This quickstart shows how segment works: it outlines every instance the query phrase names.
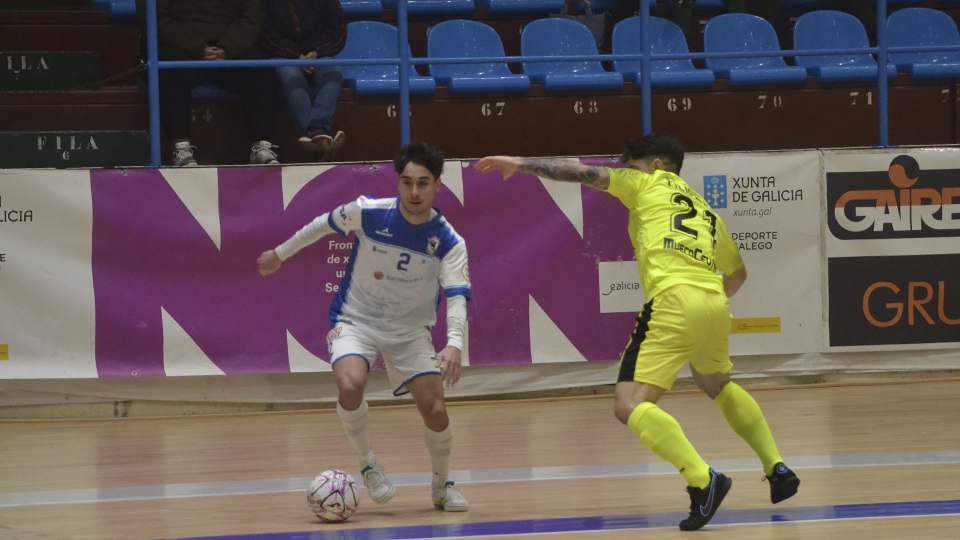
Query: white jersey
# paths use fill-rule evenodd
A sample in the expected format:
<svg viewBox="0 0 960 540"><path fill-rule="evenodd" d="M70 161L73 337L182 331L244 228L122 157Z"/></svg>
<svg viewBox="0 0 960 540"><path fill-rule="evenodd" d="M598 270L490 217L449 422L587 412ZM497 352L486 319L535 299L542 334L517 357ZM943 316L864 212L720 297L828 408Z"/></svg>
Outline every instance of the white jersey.
<svg viewBox="0 0 960 540"><path fill-rule="evenodd" d="M432 208L429 221L420 225L412 225L402 215L399 208L399 197L380 199L362 197L314 220L277 249L278 256L284 260L324 235L334 231L345 237L352 231L356 233L356 240L342 281L330 308L330 321L334 327L339 321L363 325L389 332L404 332L416 327L432 327L435 323L441 288L448 299L458 295L470 300L471 295L465 242L437 210Z"/></svg>

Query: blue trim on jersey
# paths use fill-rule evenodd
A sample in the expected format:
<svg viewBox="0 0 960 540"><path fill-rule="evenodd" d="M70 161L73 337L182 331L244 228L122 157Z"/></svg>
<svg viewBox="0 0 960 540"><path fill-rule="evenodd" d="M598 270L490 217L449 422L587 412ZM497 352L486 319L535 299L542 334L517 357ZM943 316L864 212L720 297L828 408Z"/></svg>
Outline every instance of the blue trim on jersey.
<svg viewBox="0 0 960 540"><path fill-rule="evenodd" d="M332 229L343 237L347 237L348 233L337 226L336 222L334 218L336 209L328 213L328 224Z"/></svg>
<svg viewBox="0 0 960 540"><path fill-rule="evenodd" d="M432 208L439 214L426 223L418 225L411 225L402 214L399 207L400 203L400 196L393 197L395 204L389 208L366 208L362 210L361 225L364 233L371 241L412 251L425 256L442 259L453 246L459 241L450 225L442 217L438 209ZM439 238L439 245L433 254L428 253L428 239L435 236Z"/></svg>
<svg viewBox="0 0 960 540"><path fill-rule="evenodd" d="M438 227L440 234L440 241L441 239L440 247L435 254L439 258L442 260L452 248L460 242L460 241L455 234L451 226L444 221L445 225Z"/></svg>
<svg viewBox="0 0 960 540"><path fill-rule="evenodd" d="M356 356L360 357L365 360L368 366L368 373L372 365L371 361L361 354L357 353L347 353L335 359L330 362L331 367L339 360L348 356Z"/></svg>
<svg viewBox="0 0 960 540"><path fill-rule="evenodd" d="M335 327L342 313L342 308L345 303L346 299L351 283L354 264L357 258L360 240L356 237L353 247L351 251L350 260L346 267L344 276L339 285L338 291L331 304L329 314L329 319L332 327Z"/></svg>
<svg viewBox="0 0 960 540"><path fill-rule="evenodd" d="M450 287L443 290L447 297L456 296L458 295L463 296L468 300L472 300L472 295L470 287Z"/></svg>
<svg viewBox="0 0 960 540"><path fill-rule="evenodd" d="M422 372L418 374L403 382L398 388L393 391L393 395L397 397L408 394L410 390L405 390L406 385L410 382L419 377L430 374L435 374L442 375L441 371L429 371L425 372Z"/></svg>

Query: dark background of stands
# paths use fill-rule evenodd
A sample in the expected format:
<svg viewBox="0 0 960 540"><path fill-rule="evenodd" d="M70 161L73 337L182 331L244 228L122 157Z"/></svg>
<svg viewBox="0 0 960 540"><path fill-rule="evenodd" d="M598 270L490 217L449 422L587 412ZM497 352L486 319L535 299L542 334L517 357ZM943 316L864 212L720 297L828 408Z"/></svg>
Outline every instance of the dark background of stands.
<svg viewBox="0 0 960 540"><path fill-rule="evenodd" d="M0 137L0 168L31 167L111 167L149 164L147 92L134 73L139 27L129 18L112 17L92 0L0 0ZM879 144L876 83L823 85L810 76L803 86L729 87L720 79L709 89L653 89L652 129L677 135L690 152L852 147L870 147ZM452 95L441 86L433 96L411 96L411 140L424 140L440 146L452 158L474 158L501 153L535 156L618 154L623 140L641 135L641 101L639 88L628 82L621 91L584 93L544 92L536 83L528 94ZM912 81L902 72L889 85L889 145L948 145L958 143L957 82L950 80ZM349 139L337 161L389 160L400 143L397 97L356 97L345 87L333 126L346 132ZM249 148L239 101L227 98L195 99L192 138L200 165L247 164ZM492 17L479 8L472 17L498 30L507 55L520 55L520 30L531 19ZM311 161L300 149L284 106L277 116L281 164ZM409 38L414 57L426 57L427 31L442 19L410 17ZM688 43L691 52L703 52L703 24L723 11L695 11ZM785 9L775 26L783 49L791 49L793 23L802 12ZM920 4L889 3L888 12L916 5L942 10L960 23L960 3L925 0ZM652 15L669 18L669 6L658 3ZM396 24L395 12L387 10L375 20ZM82 90L57 91L104 79L110 79ZM162 155L165 163L171 156L165 140ZM42 55L47 70L36 64Z"/></svg>

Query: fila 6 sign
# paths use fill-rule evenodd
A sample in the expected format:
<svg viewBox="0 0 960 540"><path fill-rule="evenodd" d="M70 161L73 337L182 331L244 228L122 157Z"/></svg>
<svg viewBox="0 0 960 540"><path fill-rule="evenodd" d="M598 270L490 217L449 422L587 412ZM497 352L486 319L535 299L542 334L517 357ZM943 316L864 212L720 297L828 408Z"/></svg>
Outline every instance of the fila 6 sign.
<svg viewBox="0 0 960 540"><path fill-rule="evenodd" d="M956 167L956 155L944 156L942 152L915 151L908 154L886 154L873 157L870 164L887 161L881 170L865 167L854 171L830 172L832 168L851 169L841 156L836 156L836 167L826 167L827 219L829 232L827 236L829 311L829 343L830 347L960 343L960 180L960 169L950 167L949 160Z"/></svg>

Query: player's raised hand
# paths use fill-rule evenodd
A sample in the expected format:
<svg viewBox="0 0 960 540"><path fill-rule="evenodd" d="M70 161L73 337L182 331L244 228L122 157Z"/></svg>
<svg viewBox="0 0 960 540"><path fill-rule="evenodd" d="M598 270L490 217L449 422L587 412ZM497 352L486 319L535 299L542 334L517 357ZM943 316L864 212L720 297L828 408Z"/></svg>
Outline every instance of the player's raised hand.
<svg viewBox="0 0 960 540"><path fill-rule="evenodd" d="M517 170L520 165L520 158L509 156L491 156L480 159L475 165L477 172L486 173L496 170L502 171L504 181L510 178Z"/></svg>
<svg viewBox="0 0 960 540"><path fill-rule="evenodd" d="M461 374L461 353L458 348L451 346L447 346L438 354L436 366L441 372L441 380L443 384L448 387L452 387L459 381Z"/></svg>
<svg viewBox="0 0 960 540"><path fill-rule="evenodd" d="M270 250L261 254L257 261L259 266L259 273L263 276L267 276L279 270L281 266L282 262L274 250Z"/></svg>

